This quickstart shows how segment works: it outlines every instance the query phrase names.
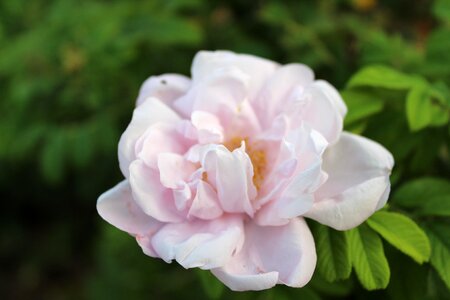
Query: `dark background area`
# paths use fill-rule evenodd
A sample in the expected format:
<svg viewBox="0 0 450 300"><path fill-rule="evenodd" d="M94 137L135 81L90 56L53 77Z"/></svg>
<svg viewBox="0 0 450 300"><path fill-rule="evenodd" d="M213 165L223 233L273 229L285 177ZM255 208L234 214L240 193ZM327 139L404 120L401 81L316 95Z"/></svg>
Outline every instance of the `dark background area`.
<svg viewBox="0 0 450 300"><path fill-rule="evenodd" d="M148 76L169 73L188 74L192 58L201 49L226 49L263 56L282 63L299 62L307 64L314 69L318 78L326 79L340 89L344 89L349 78L362 67L371 64L383 64L409 74L417 74L432 82L450 83L450 6L447 1L405 1L369 0L309 1L237 1L169 0L165 1L1 0L0 5L0 196L2 203L0 223L0 298L6 299L193 299L211 296L202 286L203 274L144 256L133 239L104 222L96 212L96 197L122 179L117 162L117 143L130 119L140 85ZM369 136L381 142L395 154L397 167L393 177L394 186L412 178L429 175L449 178L448 148L450 131L447 125L410 133L404 115L404 94L388 95L399 100L363 123L346 124L347 129ZM353 277L345 282L330 284L317 277L304 289L277 288L266 292L241 294L226 292L224 299L326 299L330 298L379 299L388 295L393 299L402 299L393 291L366 292ZM427 267L415 265L407 258L393 251L393 257L419 272L430 272L432 279L438 275ZM440 290L443 283L436 278Z"/></svg>

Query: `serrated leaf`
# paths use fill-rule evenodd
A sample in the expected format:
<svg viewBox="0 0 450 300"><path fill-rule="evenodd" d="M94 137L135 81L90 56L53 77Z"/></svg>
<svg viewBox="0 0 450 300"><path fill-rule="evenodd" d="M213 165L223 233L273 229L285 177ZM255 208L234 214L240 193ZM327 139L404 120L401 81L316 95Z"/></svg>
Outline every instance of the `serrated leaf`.
<svg viewBox="0 0 450 300"><path fill-rule="evenodd" d="M440 91L424 84L420 84L411 89L407 96L406 105L406 111L408 123L412 131L416 131L429 126L441 126L447 123L449 118L449 114L446 107L445 98L440 92Z"/></svg>
<svg viewBox="0 0 450 300"><path fill-rule="evenodd" d="M315 223L312 227L314 238L316 243L317 259L317 268L320 275L330 282L348 278L351 272L351 263L347 240L346 236L344 232L334 230L326 226Z"/></svg>
<svg viewBox="0 0 450 300"><path fill-rule="evenodd" d="M383 211L379 211L373 215L367 220L367 224L391 244L398 249L412 258L420 264L429 260L431 250L427 236L415 222L406 216L398 213Z"/></svg>
<svg viewBox="0 0 450 300"><path fill-rule="evenodd" d="M429 223L425 226L425 230L429 238L431 245L431 255L430 260L431 264L436 270L448 288L450 289L450 227L448 224L433 222L435 223Z"/></svg>
<svg viewBox="0 0 450 300"><path fill-rule="evenodd" d="M363 119L381 111L384 105L383 101L366 92L351 90L343 90L341 94L348 108L348 112L344 120L344 124L347 125Z"/></svg>
<svg viewBox="0 0 450 300"><path fill-rule="evenodd" d="M386 288L389 282L390 275L390 271L388 263L384 253L383 245L381 239L376 232L364 224L346 232L348 239L350 249L352 264L359 280L364 287L369 290L381 289Z"/></svg>
<svg viewBox="0 0 450 300"><path fill-rule="evenodd" d="M438 209L439 200L433 200L433 199L442 197L445 195L450 195L450 181L440 178L426 177L407 182L402 185L393 196L391 201L406 208L410 208L423 209L427 206L434 206L433 210ZM444 204L446 208L448 206Z"/></svg>
<svg viewBox="0 0 450 300"><path fill-rule="evenodd" d="M423 80L417 77L407 75L385 66L379 65L373 65L364 68L353 75L348 84L348 88L361 87L370 87L390 89L399 90L408 90L418 84L423 82Z"/></svg>

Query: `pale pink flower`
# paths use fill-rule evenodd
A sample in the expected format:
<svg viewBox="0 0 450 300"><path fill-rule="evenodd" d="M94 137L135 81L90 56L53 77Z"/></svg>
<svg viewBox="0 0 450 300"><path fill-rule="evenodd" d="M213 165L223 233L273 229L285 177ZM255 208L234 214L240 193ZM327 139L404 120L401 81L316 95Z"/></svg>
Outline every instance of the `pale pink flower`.
<svg viewBox="0 0 450 300"><path fill-rule="evenodd" d="M119 141L119 162L125 180L99 197L97 207L101 216L116 227L133 235L146 254L170 262L174 259L185 268L197 267L208 270L232 290L263 290L279 284L302 288L311 278L316 264L316 253L313 237L304 220L305 216L341 231L357 226L386 203L390 188L389 177L393 164L392 155L380 145L363 137L341 131L347 108L336 89L324 80L315 80L312 70L303 64L280 65L266 59L224 51L208 52L202 51L197 54L192 65L192 79L174 74L151 77L143 84L131 122Z"/></svg>

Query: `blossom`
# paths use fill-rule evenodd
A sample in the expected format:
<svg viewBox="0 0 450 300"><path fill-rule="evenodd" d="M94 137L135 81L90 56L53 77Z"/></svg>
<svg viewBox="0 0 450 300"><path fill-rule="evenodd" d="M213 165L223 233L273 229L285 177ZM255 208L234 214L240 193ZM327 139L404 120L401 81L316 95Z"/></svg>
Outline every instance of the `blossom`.
<svg viewBox="0 0 450 300"><path fill-rule="evenodd" d="M210 52L202 51L195 56L192 66L192 79L174 73L151 77L142 85L132 119L120 140L118 150L120 169L126 179L100 196L97 203L98 212L106 221L134 236L145 254L170 262L174 260L186 268L196 267L210 271L232 290L263 290L279 284L302 288L311 278L317 262L313 237L304 219L309 218L339 230L346 230L359 225L386 203L390 189L389 175L393 166L392 154L372 140L343 131L343 120L348 110L336 89L324 80L315 80L312 69L302 64L281 65L259 57L223 51Z"/></svg>

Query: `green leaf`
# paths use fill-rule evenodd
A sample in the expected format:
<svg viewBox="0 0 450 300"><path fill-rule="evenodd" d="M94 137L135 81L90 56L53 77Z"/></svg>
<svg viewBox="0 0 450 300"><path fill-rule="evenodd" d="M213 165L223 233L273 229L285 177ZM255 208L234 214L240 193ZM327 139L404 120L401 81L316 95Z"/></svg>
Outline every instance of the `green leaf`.
<svg viewBox="0 0 450 300"><path fill-rule="evenodd" d="M444 215L448 210L448 198L450 195L450 181L441 178L425 177L408 182L401 186L393 196L391 201L401 206L408 208L413 208L419 210L420 213L425 214L434 214L441 209Z"/></svg>
<svg viewBox="0 0 450 300"><path fill-rule="evenodd" d="M414 221L402 214L384 211L379 211L370 217L367 221L368 225L391 244L398 249L411 257L420 264L429 260L431 248L427 236L422 230Z"/></svg>
<svg viewBox="0 0 450 300"><path fill-rule="evenodd" d="M439 19L446 22L450 23L450 0L435 0L432 9L433 14Z"/></svg>
<svg viewBox="0 0 450 300"><path fill-rule="evenodd" d="M431 254L430 261L432 265L436 270L449 289L450 289L450 226L447 224L435 222L433 224L429 223L425 226L425 230L429 238L431 245Z"/></svg>
<svg viewBox="0 0 450 300"><path fill-rule="evenodd" d="M416 77L407 75L385 66L379 65L373 65L364 68L355 74L350 80L348 84L348 88L361 87L370 87L390 89L397 90L408 90L418 84L424 81L423 79Z"/></svg>
<svg viewBox="0 0 450 300"><path fill-rule="evenodd" d="M449 194L432 197L425 202L418 212L420 215L437 216L445 216L450 217L450 192Z"/></svg>
<svg viewBox="0 0 450 300"><path fill-rule="evenodd" d="M369 290L381 289L386 288L389 282L390 274L389 266L385 256L382 242L379 236L371 229L367 225L363 224L355 228L346 232L348 238L351 254L352 263L359 280L364 287Z"/></svg>
<svg viewBox="0 0 450 300"><path fill-rule="evenodd" d="M200 278L203 288L205 292L210 299L219 299L221 296L224 290L224 285L208 271L197 269L197 273Z"/></svg>
<svg viewBox="0 0 450 300"><path fill-rule="evenodd" d="M348 112L345 118L344 123L346 125L359 121L379 112L383 109L384 103L381 99L375 97L371 94L362 91L348 90L343 90L341 94L348 108Z"/></svg>
<svg viewBox="0 0 450 300"><path fill-rule="evenodd" d="M351 272L351 259L346 236L344 232L334 230L326 226L314 222L312 229L316 245L317 257L317 268L320 275L330 282L348 278Z"/></svg>
<svg viewBox="0 0 450 300"><path fill-rule="evenodd" d="M406 110L407 118L409 126L412 131L416 131L426 127L430 124L431 120L431 115L429 111L429 105L430 107L429 98L429 88L425 85L420 85L413 88L408 94L406 104Z"/></svg>
<svg viewBox="0 0 450 300"><path fill-rule="evenodd" d="M429 86L424 84L420 84L411 89L407 96L406 107L406 112L409 126L413 132L429 126L441 126L447 123L449 118L449 114L448 109L444 103L445 99L437 89L434 89Z"/></svg>

